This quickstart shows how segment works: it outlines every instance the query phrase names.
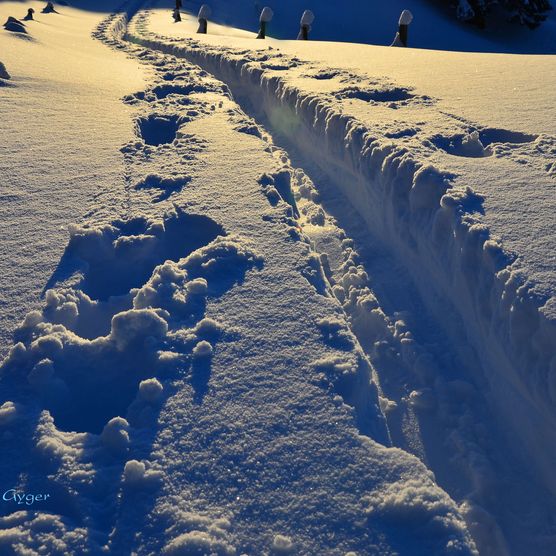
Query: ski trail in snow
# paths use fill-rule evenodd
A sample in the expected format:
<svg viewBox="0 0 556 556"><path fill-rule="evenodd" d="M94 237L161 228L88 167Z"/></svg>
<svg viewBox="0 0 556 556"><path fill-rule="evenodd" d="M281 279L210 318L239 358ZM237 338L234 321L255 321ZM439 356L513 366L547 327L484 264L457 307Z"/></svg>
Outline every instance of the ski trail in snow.
<svg viewBox="0 0 556 556"><path fill-rule="evenodd" d="M379 239L370 237L360 217L324 174L308 160L298 156L295 161L317 178L318 187L300 167L290 169L298 206L302 214L299 220L302 231L310 238L321 259L326 289L342 303L353 332L369 358L382 397L381 402L394 444L416 455L433 470L438 481L461 504L482 554L520 554L526 547L520 544L522 538L528 538L529 547L539 532L553 529L551 502L538 502L546 496L544 490L511 445L511 435L496 420L480 390L486 386L471 377L470 367L481 365L474 351L469 350L464 358L454 350L444 329L428 311L407 269L382 247ZM295 148L283 137L278 136L286 150L275 147L277 156L290 164L287 153L295 152ZM534 517L525 518L516 507L516 501L524 502ZM319 362L324 372L334 368L334 361ZM276 197L266 184L265 191L272 203ZM545 553L546 547L541 540L537 553ZM458 320L457 313L447 313L445 317ZM323 281L315 279L315 287ZM508 492L508 483L515 486Z"/></svg>
<svg viewBox="0 0 556 556"><path fill-rule="evenodd" d="M541 537L553 534L555 525L551 516L553 505L513 444L511 429L492 413L482 391L489 387L476 369L484 365L473 351L459 352L451 347L454 331L465 338L466 333L456 308L444 305L443 321L451 320L450 330L444 330L436 312L431 313L406 269L379 246L383 242L377 237L370 237L368 228L346 199L334 192L334 179L342 179L340 174L331 179L310 162L301 148L290 141L283 122L289 117L285 109L277 119L263 118L263 123L287 150L272 147L285 167L274 175L260 177L261 188L272 205L284 201L292 207L292 216L303 213L298 221L304 234L311 238L316 251L314 267L305 271L318 292L335 296L342 302L356 336L373 363L383 396L382 404L395 443L416 454L434 470L441 484L460 501L484 554L519 554L531 545L531 539L540 539L535 553L549 553ZM468 134L431 138L434 145L456 156L482 157L492 155L491 143L520 144L535 141L535 137L504 130L480 129ZM152 48L183 55L212 71L211 55L220 56L217 48L210 54L201 49L176 46L175 40L149 35L146 29L147 13L140 13L127 37ZM404 88L392 88L370 94L359 88L343 88L335 97L382 103L394 103L397 110L413 102L414 96ZM236 98L247 112L261 119L261 112L253 109L249 91L242 88L231 60L229 71L225 63L220 65L216 76L231 85ZM299 60L274 62L256 53L252 59L264 69L278 71L304 65ZM323 323L323 336L340 346L343 332L332 323ZM342 374L342 363L329 360L314 363L326 375ZM296 153L300 166L318 178L318 188L303 170L291 166L289 158ZM340 70L316 74L316 80L340 76ZM253 125L246 127L248 133L264 135L265 131ZM337 391L350 391L353 385L343 386L340 378ZM238 61L238 71L246 81L249 77ZM527 517L519 505L526 500L523 505L533 509ZM424 96L420 104L427 105L435 101ZM522 485L509 490L507 484ZM254 88L259 86L258 79L254 79ZM448 459L446 449L452 454Z"/></svg>

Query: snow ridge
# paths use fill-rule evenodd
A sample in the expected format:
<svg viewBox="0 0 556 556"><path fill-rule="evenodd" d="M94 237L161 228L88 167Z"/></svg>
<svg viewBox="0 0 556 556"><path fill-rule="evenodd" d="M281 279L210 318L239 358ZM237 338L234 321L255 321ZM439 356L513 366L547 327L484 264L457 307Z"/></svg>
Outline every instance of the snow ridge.
<svg viewBox="0 0 556 556"><path fill-rule="evenodd" d="M485 225L477 221L469 208L481 203L481 198L470 188L459 190L451 186L451 176L440 169L422 164L405 148L376 140L372 131L350 116L342 115L325 96L305 93L265 66L273 53L251 53L201 44L194 40L178 40L154 35L146 30L147 11L135 18L125 34L127 40L187 59L205 69L229 85L237 99L248 98L251 106L261 106L259 116L271 121L274 114L286 115L296 122L295 133L280 128L303 154L317 161L356 208L372 232L400 256L420 284L423 296L457 339L456 344L465 349L466 341L457 325L461 321L467 340L478 351L483 369L477 369L477 379L488 381L492 405L530 452L537 455L535 463L548 488L556 493L556 481L552 472L556 459L556 415L553 408L556 400L556 325L553 308L555 300L532 291L533 284L513 264L515 257L493 238ZM455 320L442 314L450 304L458 316Z"/></svg>

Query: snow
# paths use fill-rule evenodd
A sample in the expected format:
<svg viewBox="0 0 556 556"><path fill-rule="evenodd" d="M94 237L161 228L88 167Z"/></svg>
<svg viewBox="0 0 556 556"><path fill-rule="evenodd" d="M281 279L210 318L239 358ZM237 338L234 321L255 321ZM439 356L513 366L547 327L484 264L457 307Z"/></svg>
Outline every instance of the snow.
<svg viewBox="0 0 556 556"><path fill-rule="evenodd" d="M314 21L314 16L313 12L309 10L305 10L302 15L301 17L300 24L301 26L306 25L312 25Z"/></svg>
<svg viewBox="0 0 556 556"><path fill-rule="evenodd" d="M550 57L449 53L306 41L253 40L256 34L208 22L209 35L199 38L192 14L173 25L169 7L137 12L138 3L112 15L59 6L47 28L32 28L32 42L1 34L2 58L13 77L0 92L14 109L2 112L10 139L2 171L14 178L7 191L1 291L5 299L0 433L6 446L0 467L6 486L20 493L49 491L51 498L25 512L14 502L1 505L0 548L20 553L285 554L553 554L555 533L554 430L554 198L552 158L556 137L553 99L544 84L556 81ZM23 110L34 105L38 115L54 109L57 120L21 125ZM35 6L28 3L0 3L0 14ZM88 64L67 70L76 48ZM20 162L26 142L33 157ZM315 30L325 16L315 8Z"/></svg>
<svg viewBox="0 0 556 556"><path fill-rule="evenodd" d="M268 7L264 7L261 12L260 17L260 21L263 22L270 22L272 19L274 14L271 8Z"/></svg>
<svg viewBox="0 0 556 556"><path fill-rule="evenodd" d="M412 13L408 10L403 10L401 14L400 15L399 21L399 25L409 25L413 21L413 17Z"/></svg>
<svg viewBox="0 0 556 556"><path fill-rule="evenodd" d="M505 330L496 341L504 352L512 342L521 356L521 366L530 372L533 366L550 383L548 366L542 372L537 364L547 365L553 356L549 341L534 356L524 344L537 342L532 331L538 329L537 338L549 338L554 332L552 301L555 291L554 235L545 232L552 229L555 196L546 156L554 152L555 120L546 118L554 109L541 87L515 95L511 119L514 129L505 130L502 126L511 117L489 106L489 99L482 94L488 74L488 61L481 79L482 106L458 98L460 115L450 113L453 107L439 99L454 93L444 80L430 80L438 98L408 87L393 84L384 79L339 73L337 77L317 81L322 100L314 96L315 83L307 69L310 63L336 61L342 58L365 60L371 56L339 55L340 44L329 50L319 45L318 53L312 52L309 63L303 63L299 58L307 53L308 48L287 42L279 44L280 52L271 55L280 57L286 69L275 75L271 67L261 73L256 54L230 74L213 66L213 58L220 68L226 62L233 69L234 53L216 47L208 53L191 50L189 57L214 73L224 75L238 96L249 95L260 87L246 88L246 83L260 82L264 95L249 99L253 105L260 104L272 125L273 114L282 116L286 110L301 117L306 126L288 129L280 122L278 131L315 162L320 156L316 135L327 137L329 157L319 164L331 174L348 171L356 181L373 179L379 169L394 189L397 179L413 181L407 200L409 211L416 214L435 208L442 197L442 208L454 215L465 214L462 224L475 239L459 239L456 225L454 254L469 257L484 256L465 254L472 242L489 257L494 257L490 267L505 284L487 286L487 291L474 301L467 300L463 284L446 285L450 299L461 300L461 312L476 302L476 316L467 318L475 322L482 319L485 299L491 299L490 288L500 288L498 307L490 310L491 315L507 309ZM344 181L338 184L366 220L371 231L380 217L373 208L385 202L369 194L364 184L360 193ZM512 65L514 74L523 75L533 66L542 74L550 61L543 58L515 59L506 56L505 62ZM535 396L535 404L551 406L551 397L541 400L538 381L512 384L526 397ZM528 332L517 332L520 309L510 301L517 295L519 306L525 303L539 323L530 322ZM535 117L522 124L523 131L515 131L517 104L535 106ZM450 237L441 212L430 217L431 232L440 242L442 236ZM451 257L442 246L438 273L448 272L447 280L451 282L452 269L463 263L447 263ZM468 55L440 53L455 73ZM482 349L488 358L492 347L492 321L488 320L481 326L488 339ZM387 241L407 225L396 221L399 215L388 216L394 229L389 229ZM489 90L497 92L490 102L499 104L498 75L490 74ZM359 69L370 75L378 73L373 59L373 71L364 61ZM161 31L161 12L153 16L153 30ZM501 262L496 241L504 242L506 262ZM401 137L403 148L396 150L387 139ZM506 384L495 387L505 391L498 403L503 406L509 394ZM362 159L346 160L343 152L346 148ZM377 117L382 123L385 142L378 138ZM397 60L396 66L408 63L395 52L388 57ZM509 361L499 367L499 376L506 376ZM399 115L392 124L387 119L393 108ZM445 133L453 124L461 129L460 134ZM418 236L423 225L423 214L416 219ZM422 270L421 256L413 270L418 275ZM431 53L422 53L422 62L430 63ZM232 38L235 46L244 47L245 41ZM530 442L530 429L526 430L522 440ZM346 51L372 48L344 46ZM540 103L546 110L538 110L537 99L546 96ZM361 170L367 163L371 168L361 177ZM524 207L533 217L523 220ZM478 185L480 193L469 188L469 183ZM548 433L543 428L539 447ZM493 64L500 62L500 56L491 56ZM552 464L547 462L545 471L547 478ZM479 166L472 159L487 159ZM337 114L331 102L339 101ZM215 36L210 43L225 42ZM474 122L488 120L486 127ZM283 55L295 56L290 63ZM432 152L426 153L427 144L433 148ZM421 279L426 284L431 276ZM413 237L402 240L416 242ZM536 187L529 187L532 178ZM555 74L548 69L551 80Z"/></svg>
<svg viewBox="0 0 556 556"><path fill-rule="evenodd" d="M203 4L199 10L198 17L199 21L201 19L208 19L210 16L212 12L211 8L206 4Z"/></svg>
<svg viewBox="0 0 556 556"><path fill-rule="evenodd" d="M102 18L102 13L84 12L65 6L60 14L40 15L44 2L0 2L0 22L11 16L23 17L30 6L36 10L35 21L25 22L30 40L21 40L7 32L0 32L0 58L11 75L8 88L0 86L0 117L2 134L11 139L1 145L0 172L4 180L0 190L0 217L3 233L0 249L0 353L4 357L11 342L11 332L31 307L38 307L38 297L58 263L67 241L67 224L80 221L89 211L125 214L125 186L121 178L124 169L118 149L133 136L129 110L121 105L120 97L141 87L144 82L142 70L129 60L106 49L103 45L88 39L89 34Z"/></svg>

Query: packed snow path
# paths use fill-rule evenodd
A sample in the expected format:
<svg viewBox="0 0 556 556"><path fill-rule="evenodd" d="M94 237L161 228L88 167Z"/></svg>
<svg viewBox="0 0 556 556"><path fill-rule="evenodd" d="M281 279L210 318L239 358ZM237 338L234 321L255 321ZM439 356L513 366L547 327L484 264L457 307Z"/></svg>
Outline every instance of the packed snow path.
<svg viewBox="0 0 556 556"><path fill-rule="evenodd" d="M249 73L205 60L206 49L173 51L178 57L155 52L168 49L170 41L147 34L142 13L125 38L149 45L147 49L122 42L127 16L110 17L96 35L155 69L153 86L124 100L137 109L137 140L121 149L126 165L126 210L122 220L73 228L67 251L51 281L44 311L29 315L17 336L21 341L4 365L13 386L1 415L13 427L24 427L17 415L36 416L34 441L13 450L25 455L34 444L39 455L28 472L50 460L59 497L68 496L68 501L49 508L62 517L37 521L21 513L4 522L20 547L63 539L69 551L106 546L115 554L133 547L138 553L213 553L388 554L472 553L473 547L454 505L428 478L418 461L400 450L382 448L392 442L423 459L456 500L483 554L552 553L551 501L511 446L498 413L491 415L489 395L484 393L485 360L454 339L469 325L441 296L437 306L423 292L402 247L390 243L359 213L338 186L346 176L345 168L324 171L303 143L296 145L283 122L295 122L286 98L278 119L268 117L275 99L266 98L267 115L255 110L261 83L245 86ZM226 86L181 57L192 58L231 86L234 97L262 126L245 116L232 99ZM291 60L255 59L271 73L292 67ZM392 88L386 102L407 102L408 91ZM334 115L330 113L324 138L333 138ZM34 395L17 381L26 375ZM78 501L68 512L69 492ZM470 202L472 191L454 201ZM380 394L369 380L372 375L380 384ZM268 130L286 149L273 145ZM278 79L266 92L280 91ZM55 421L38 412L47 407ZM316 79L335 77L320 70ZM26 535L43 531L34 541Z"/></svg>

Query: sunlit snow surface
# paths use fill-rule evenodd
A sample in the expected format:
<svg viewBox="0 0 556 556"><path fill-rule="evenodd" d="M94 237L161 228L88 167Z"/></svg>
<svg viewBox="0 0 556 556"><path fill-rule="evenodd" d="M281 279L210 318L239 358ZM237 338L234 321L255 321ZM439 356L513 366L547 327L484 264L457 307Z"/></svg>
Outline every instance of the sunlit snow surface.
<svg viewBox="0 0 556 556"><path fill-rule="evenodd" d="M0 34L1 58L12 77L0 91L9 140L2 161L3 204L8 216L0 286L6 303L3 350L18 320L28 313L2 366L0 477L6 489L51 495L31 506L2 501L0 550L124 554L476 554L554 554L554 491L554 298L554 68L551 57L458 54L314 42L254 41L247 31L209 25L209 36L198 39L194 17L173 25L168 9L125 13L109 17L58 6L59 14L36 15L27 39ZM27 3L1 3L0 14L26 10ZM40 115L24 125L29 105ZM69 180L78 165L82 183Z"/></svg>

